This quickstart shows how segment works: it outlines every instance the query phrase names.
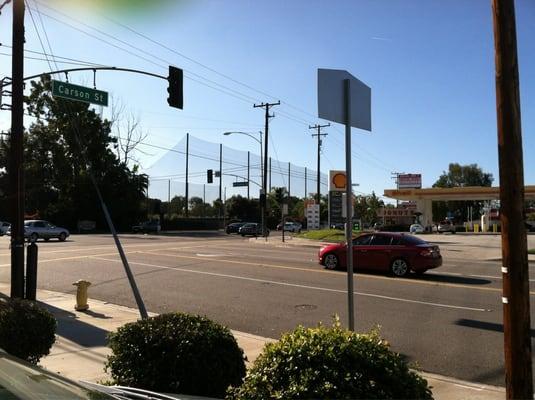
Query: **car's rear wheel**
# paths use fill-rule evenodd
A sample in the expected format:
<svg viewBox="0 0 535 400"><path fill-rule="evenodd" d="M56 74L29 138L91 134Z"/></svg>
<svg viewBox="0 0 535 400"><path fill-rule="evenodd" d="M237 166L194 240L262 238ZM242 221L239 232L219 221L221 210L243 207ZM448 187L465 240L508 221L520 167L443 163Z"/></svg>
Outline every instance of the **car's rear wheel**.
<svg viewBox="0 0 535 400"><path fill-rule="evenodd" d="M47 238L44 238L45 242L47 242L51 239L49 237L45 237Z"/></svg>
<svg viewBox="0 0 535 400"><path fill-rule="evenodd" d="M59 238L59 241L63 241L62 242L66 240L66 234L65 232L61 232L58 238Z"/></svg>
<svg viewBox="0 0 535 400"><path fill-rule="evenodd" d="M326 269L333 270L337 269L339 266L339 262L338 258L335 254L331 253L324 256L324 266Z"/></svg>
<svg viewBox="0 0 535 400"><path fill-rule="evenodd" d="M394 276L398 277L402 277L406 276L409 272L409 266L407 262L405 260L401 259L396 259L392 262L391 267L391 271Z"/></svg>
<svg viewBox="0 0 535 400"><path fill-rule="evenodd" d="M34 234L33 232L30 236L30 241L32 242L36 242L38 238L38 234L34 232Z"/></svg>

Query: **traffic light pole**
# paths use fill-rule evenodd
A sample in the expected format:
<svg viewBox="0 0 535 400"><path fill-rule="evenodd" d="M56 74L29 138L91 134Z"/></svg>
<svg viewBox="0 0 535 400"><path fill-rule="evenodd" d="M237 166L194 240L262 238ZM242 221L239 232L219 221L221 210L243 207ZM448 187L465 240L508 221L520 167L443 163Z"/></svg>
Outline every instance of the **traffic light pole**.
<svg viewBox="0 0 535 400"><path fill-rule="evenodd" d="M11 226L11 298L24 298L24 202L25 198L24 185L23 150L23 140L24 128L23 124L24 100L23 96L24 84L23 70L24 62L24 15L25 11L24 0L13 0L13 22L12 45L12 114L9 159L9 191Z"/></svg>

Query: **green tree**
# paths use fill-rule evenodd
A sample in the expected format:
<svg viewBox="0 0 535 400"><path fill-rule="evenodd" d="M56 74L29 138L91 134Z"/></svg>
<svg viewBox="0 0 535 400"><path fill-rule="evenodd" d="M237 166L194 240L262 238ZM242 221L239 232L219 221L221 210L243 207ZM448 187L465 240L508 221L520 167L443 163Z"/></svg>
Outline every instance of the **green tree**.
<svg viewBox="0 0 535 400"><path fill-rule="evenodd" d="M478 186L483 187L491 187L493 180L493 174L484 172L477 164L461 165L457 163L449 163L448 172L444 171L438 179L433 185L433 187L449 188L460 187ZM445 218L448 214L452 215L459 220L467 220L467 207L473 207L473 211L474 218L479 218L484 203L480 201L438 201L433 203L433 214L436 222Z"/></svg>
<svg viewBox="0 0 535 400"><path fill-rule="evenodd" d="M104 228L106 224L91 177L96 181L116 225L120 228L128 227L145 213L146 205L143 201L147 182L146 177L131 171L125 163L119 160L113 150L116 139L111 136L111 122L101 118L87 103L75 102L52 97L50 76L44 76L40 81L31 81L31 94L26 98L27 112L36 119L30 126L24 137L25 160L24 169L26 180L26 212L30 214L38 213L41 218L49 219L59 224L74 228L78 220L96 220L98 226ZM5 176L9 167L5 156L9 150L9 141L0 141L0 192L6 193L7 189Z"/></svg>
<svg viewBox="0 0 535 400"><path fill-rule="evenodd" d="M378 198L374 192L370 195L366 195L356 196L355 200L354 209L354 213L355 217L362 220L363 224L372 224L378 221L377 212L380 208L384 207L384 201Z"/></svg>

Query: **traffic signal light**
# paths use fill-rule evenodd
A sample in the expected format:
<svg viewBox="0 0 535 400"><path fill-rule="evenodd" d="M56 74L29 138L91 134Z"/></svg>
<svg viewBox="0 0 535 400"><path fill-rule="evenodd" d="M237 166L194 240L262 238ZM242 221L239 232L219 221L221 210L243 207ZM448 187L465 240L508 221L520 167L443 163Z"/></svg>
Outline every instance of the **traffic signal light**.
<svg viewBox="0 0 535 400"><path fill-rule="evenodd" d="M168 89L169 96L167 99L169 105L176 108L183 109L183 70L169 65Z"/></svg>
<svg viewBox="0 0 535 400"><path fill-rule="evenodd" d="M207 172L207 183L213 183L213 171L212 169L208 169Z"/></svg>

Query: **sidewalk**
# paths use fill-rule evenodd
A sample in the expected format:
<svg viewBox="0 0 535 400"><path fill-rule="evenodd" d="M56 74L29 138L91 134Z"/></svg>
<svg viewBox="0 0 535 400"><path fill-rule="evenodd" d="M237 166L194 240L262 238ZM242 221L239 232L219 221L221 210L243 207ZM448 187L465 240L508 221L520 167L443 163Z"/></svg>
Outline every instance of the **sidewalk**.
<svg viewBox="0 0 535 400"><path fill-rule="evenodd" d="M89 300L90 309L85 312L78 312L74 310L75 296L70 294L39 290L36 297L47 309L53 313L58 321L57 339L49 355L40 360L40 364L47 369L74 380L96 381L110 379L103 369L106 357L110 352L106 345L106 335L126 323L135 321L140 317L137 310L97 300ZM466 400L501 399L505 398L505 392L504 388L466 382L434 374L422 373L432 387L434 398L438 400L455 400L462 399ZM236 331L232 331L248 360L248 365L255 360L266 343L275 340ZM9 293L9 284L0 283L0 293Z"/></svg>

